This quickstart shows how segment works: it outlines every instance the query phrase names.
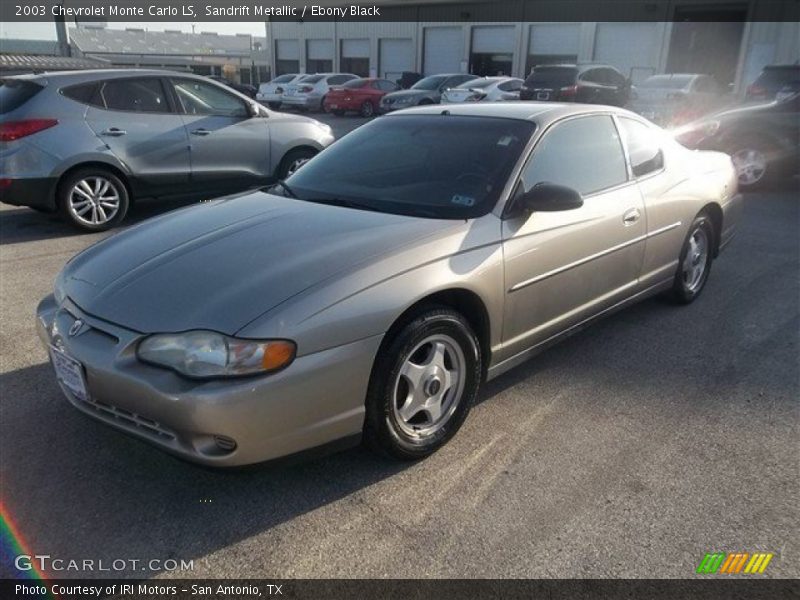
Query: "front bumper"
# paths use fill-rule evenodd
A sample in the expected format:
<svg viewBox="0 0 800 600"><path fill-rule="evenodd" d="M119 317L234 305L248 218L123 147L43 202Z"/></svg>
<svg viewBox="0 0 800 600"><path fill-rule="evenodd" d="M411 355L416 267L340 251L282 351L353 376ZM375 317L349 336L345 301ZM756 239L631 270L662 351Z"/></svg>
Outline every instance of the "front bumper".
<svg viewBox="0 0 800 600"><path fill-rule="evenodd" d="M0 201L9 205L34 207L46 210L55 210L55 187L57 182L57 178L7 178L0 174Z"/></svg>
<svg viewBox="0 0 800 600"><path fill-rule="evenodd" d="M313 354L299 357L285 370L269 376L209 381L188 380L171 371L144 364L136 358L135 348L144 335L91 317L67 299L60 307L51 294L41 302L37 310L37 330L45 346L54 345L82 364L89 400L79 399L67 386L60 387L72 405L84 413L190 461L212 466L237 466L280 458L359 434L363 426L366 391L373 360L383 336L376 336ZM73 335L67 334L78 319L85 324Z"/></svg>

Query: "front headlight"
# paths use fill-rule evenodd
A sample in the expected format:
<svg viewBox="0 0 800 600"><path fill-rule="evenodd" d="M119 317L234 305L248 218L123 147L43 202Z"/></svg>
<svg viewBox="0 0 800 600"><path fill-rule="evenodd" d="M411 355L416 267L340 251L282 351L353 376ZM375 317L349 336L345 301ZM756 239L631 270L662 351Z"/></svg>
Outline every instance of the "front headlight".
<svg viewBox="0 0 800 600"><path fill-rule="evenodd" d="M171 369L183 375L194 378L212 378L241 376L273 372L286 367L295 359L296 345L289 340L251 340L235 338L211 331L200 330L174 334L154 334L141 341L137 348L137 357L144 362Z"/></svg>
<svg viewBox="0 0 800 600"><path fill-rule="evenodd" d="M62 270L57 276L54 283L54 297L57 305L61 306L65 298L66 294L64 288L64 275Z"/></svg>

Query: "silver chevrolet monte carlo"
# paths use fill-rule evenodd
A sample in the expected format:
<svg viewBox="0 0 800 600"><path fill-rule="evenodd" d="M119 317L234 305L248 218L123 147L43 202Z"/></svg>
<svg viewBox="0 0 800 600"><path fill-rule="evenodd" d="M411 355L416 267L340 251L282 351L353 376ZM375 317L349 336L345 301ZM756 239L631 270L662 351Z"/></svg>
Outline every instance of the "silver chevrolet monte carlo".
<svg viewBox="0 0 800 600"><path fill-rule="evenodd" d="M64 393L77 409L184 458L209 465L228 466L252 463L363 438L373 447L403 460L425 457L446 443L464 422L481 381L494 378L590 320L659 292L679 303L693 302L704 288L713 260L732 236L741 210L734 169L728 155L686 150L658 128L626 110L600 106L506 103L414 108L377 119L341 139L270 191L225 198L163 215L104 240L73 258L56 279L55 292L38 305L39 330Z"/></svg>

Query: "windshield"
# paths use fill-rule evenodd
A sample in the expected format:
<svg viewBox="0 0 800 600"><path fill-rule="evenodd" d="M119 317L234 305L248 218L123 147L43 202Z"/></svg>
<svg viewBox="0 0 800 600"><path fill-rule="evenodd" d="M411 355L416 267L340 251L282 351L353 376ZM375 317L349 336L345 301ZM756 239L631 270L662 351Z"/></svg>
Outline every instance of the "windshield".
<svg viewBox="0 0 800 600"><path fill-rule="evenodd" d="M290 82L294 79L295 75L291 74L285 74L287 75L282 75L272 80L272 83L286 83Z"/></svg>
<svg viewBox="0 0 800 600"><path fill-rule="evenodd" d="M411 89L424 90L433 90L437 89L446 80L447 76L431 76L423 79L414 84Z"/></svg>
<svg viewBox="0 0 800 600"><path fill-rule="evenodd" d="M682 89L687 87L690 83L692 79L692 76L654 76L647 79L638 86L644 89L650 88L669 89Z"/></svg>
<svg viewBox="0 0 800 600"><path fill-rule="evenodd" d="M577 73L577 69L573 67L536 67L525 83L529 85L542 85L560 87L570 85L575 83Z"/></svg>
<svg viewBox="0 0 800 600"><path fill-rule="evenodd" d="M500 118L442 115L391 116L375 120L349 134L292 175L287 182L297 199L347 205L359 205L364 208L389 213L448 219L475 218L492 210L515 164L535 128L532 122Z"/></svg>
<svg viewBox="0 0 800 600"><path fill-rule="evenodd" d="M324 76L322 75L310 75L304 77L299 81L302 83L316 83L320 81Z"/></svg>

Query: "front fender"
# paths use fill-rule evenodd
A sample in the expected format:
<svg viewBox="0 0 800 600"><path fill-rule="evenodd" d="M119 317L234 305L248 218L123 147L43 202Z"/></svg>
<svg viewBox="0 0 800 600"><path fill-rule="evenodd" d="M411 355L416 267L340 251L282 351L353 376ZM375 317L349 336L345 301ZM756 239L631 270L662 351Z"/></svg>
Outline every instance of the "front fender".
<svg viewBox="0 0 800 600"><path fill-rule="evenodd" d="M476 220L463 234L429 241L402 251L308 290L265 314L239 331L237 335L249 338L290 338L298 344L298 355L305 355L384 333L411 306L438 292L460 288L473 293L486 305L490 324L490 347L496 347L500 341L503 300L502 248L499 237L500 221L491 214Z"/></svg>

